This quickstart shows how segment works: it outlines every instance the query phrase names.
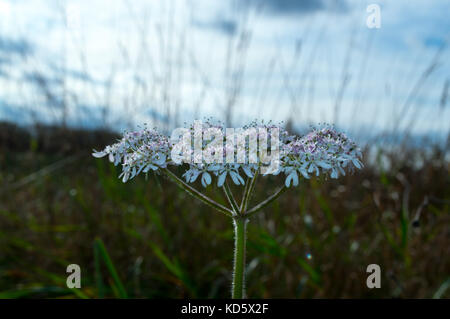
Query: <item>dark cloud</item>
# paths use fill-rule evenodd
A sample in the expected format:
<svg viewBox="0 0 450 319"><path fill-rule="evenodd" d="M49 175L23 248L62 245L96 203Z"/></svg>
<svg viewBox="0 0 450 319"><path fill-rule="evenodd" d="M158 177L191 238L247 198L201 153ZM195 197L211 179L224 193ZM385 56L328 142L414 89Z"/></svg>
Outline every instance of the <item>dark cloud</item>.
<svg viewBox="0 0 450 319"><path fill-rule="evenodd" d="M24 115L23 113L24 105L12 104L0 99L0 114L4 121L5 120L16 122L19 122L24 119Z"/></svg>
<svg viewBox="0 0 450 319"><path fill-rule="evenodd" d="M263 12L274 15L293 15L313 13L319 11L342 12L348 11L346 0L238 0L238 6L242 9L262 9ZM198 28L207 29L217 31L226 35L233 35L237 32L238 26L235 20L226 18L219 15L215 19L204 21L206 20L193 20L192 25Z"/></svg>
<svg viewBox="0 0 450 319"><path fill-rule="evenodd" d="M237 25L235 21L229 20L219 20L214 23L214 27L224 33L231 35L235 33L237 29Z"/></svg>
<svg viewBox="0 0 450 319"><path fill-rule="evenodd" d="M148 115L153 119L159 121L163 123L169 123L169 119L167 115L161 113L152 108L150 108L147 112Z"/></svg>
<svg viewBox="0 0 450 319"><path fill-rule="evenodd" d="M24 80L38 85L42 87L44 87L57 86L62 85L62 81L60 78L47 76L46 74L45 76L41 73L36 71L33 71L29 72L24 72L23 77Z"/></svg>
<svg viewBox="0 0 450 319"><path fill-rule="evenodd" d="M219 18L214 19L216 20L204 22L206 21L194 21L193 24L196 27L200 28L211 29L222 33L228 35L232 35L236 33L237 29L237 25L235 21L229 19Z"/></svg>
<svg viewBox="0 0 450 319"><path fill-rule="evenodd" d="M0 54L17 55L19 55L23 57L30 55L33 51L31 44L27 41L23 39L14 39L0 36Z"/></svg>
<svg viewBox="0 0 450 319"><path fill-rule="evenodd" d="M267 13L285 15L305 14L320 11L346 12L349 9L345 0L240 0L244 6L260 8Z"/></svg>
<svg viewBox="0 0 450 319"><path fill-rule="evenodd" d="M426 47L430 47L439 48L445 45L445 40L439 37L433 36L429 36L424 39L424 41L423 41Z"/></svg>

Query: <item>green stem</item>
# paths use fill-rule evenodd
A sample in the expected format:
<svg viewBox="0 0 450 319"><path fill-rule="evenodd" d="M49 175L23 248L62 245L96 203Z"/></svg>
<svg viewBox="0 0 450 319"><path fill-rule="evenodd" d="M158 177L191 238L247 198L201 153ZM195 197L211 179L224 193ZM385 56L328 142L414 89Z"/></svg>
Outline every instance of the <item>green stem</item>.
<svg viewBox="0 0 450 319"><path fill-rule="evenodd" d="M234 212L234 215L238 215L240 212L239 206L238 205L235 199L227 182L226 181L223 187L223 188L227 198Z"/></svg>
<svg viewBox="0 0 450 319"><path fill-rule="evenodd" d="M233 218L234 225L235 241L234 268L233 270L233 274L232 299L240 299L244 298L245 292L245 263L246 241L246 226L248 219L240 216Z"/></svg>
<svg viewBox="0 0 450 319"><path fill-rule="evenodd" d="M197 190L184 182L168 169L166 167L165 171L168 177L174 182L181 188L187 192L187 193L200 200L206 204L214 208L218 211L228 216L232 217L233 215L233 211L216 202L202 193Z"/></svg>
<svg viewBox="0 0 450 319"><path fill-rule="evenodd" d="M284 186L283 186L275 193L262 202L251 209L245 212L245 216L248 217L252 216L253 215L271 203L279 197L283 192L287 190L288 189Z"/></svg>
<svg viewBox="0 0 450 319"><path fill-rule="evenodd" d="M259 173L259 169L258 171L256 171L252 179L247 180L246 186L244 192L244 194L240 208L241 209L241 213L245 212L247 209L248 204L250 200L250 198L254 190L255 182L257 177Z"/></svg>

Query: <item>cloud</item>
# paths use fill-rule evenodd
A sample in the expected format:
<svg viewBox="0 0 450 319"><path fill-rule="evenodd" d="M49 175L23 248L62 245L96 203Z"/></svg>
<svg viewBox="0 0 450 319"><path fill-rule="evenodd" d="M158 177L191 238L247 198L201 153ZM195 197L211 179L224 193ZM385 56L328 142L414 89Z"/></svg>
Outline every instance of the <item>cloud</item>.
<svg viewBox="0 0 450 319"><path fill-rule="evenodd" d="M222 33L226 35L232 35L236 33L237 29L237 23L233 20L219 17L214 20L208 21L202 21L196 20L192 23L195 27L200 28L211 29Z"/></svg>
<svg viewBox="0 0 450 319"><path fill-rule="evenodd" d="M244 6L260 8L267 13L278 15L292 15L312 13L319 11L323 11L344 12L348 11L348 6L346 0L240 0Z"/></svg>
<svg viewBox="0 0 450 319"><path fill-rule="evenodd" d="M15 39L11 38L3 37L0 36L0 54L4 53L9 55L12 54L16 54L21 56L24 57L31 54L33 51L32 45L27 41L23 39Z"/></svg>
<svg viewBox="0 0 450 319"><path fill-rule="evenodd" d="M429 36L424 39L424 45L427 47L435 48L439 48L445 45L446 41L442 38L437 36Z"/></svg>

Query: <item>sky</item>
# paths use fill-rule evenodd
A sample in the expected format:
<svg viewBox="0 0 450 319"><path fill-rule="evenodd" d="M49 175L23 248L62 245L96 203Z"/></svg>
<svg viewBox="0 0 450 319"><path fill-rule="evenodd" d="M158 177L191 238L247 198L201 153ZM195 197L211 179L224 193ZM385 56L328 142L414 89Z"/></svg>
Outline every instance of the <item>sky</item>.
<svg viewBox="0 0 450 319"><path fill-rule="evenodd" d="M0 120L10 120L26 124L36 121L93 127L107 125L118 129L133 128L144 123L174 127L192 119L213 116L237 126L254 119L285 121L300 127L321 122L332 123L362 137L399 131L444 138L448 136L450 119L448 96L450 73L448 42L450 38L450 0L397 0L393 1L329 0L238 0L220 1L198 0L89 0L71 1L29 0L0 0ZM369 28L367 7L373 3L380 8L380 28Z"/></svg>

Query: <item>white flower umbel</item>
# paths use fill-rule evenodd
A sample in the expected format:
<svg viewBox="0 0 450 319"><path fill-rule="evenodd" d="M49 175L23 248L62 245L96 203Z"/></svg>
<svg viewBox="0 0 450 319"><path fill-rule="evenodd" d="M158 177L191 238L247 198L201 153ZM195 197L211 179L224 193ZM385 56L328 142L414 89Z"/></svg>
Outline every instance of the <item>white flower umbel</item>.
<svg viewBox="0 0 450 319"><path fill-rule="evenodd" d="M125 182L143 172L153 171L165 174L180 187L193 196L233 219L235 232L235 253L232 298L244 298L245 250L246 244L245 229L249 218L275 200L291 185L298 186L300 177L309 178L311 174L318 176L323 173L333 178L344 175L346 170L361 169L363 165L361 161L361 150L345 134L338 132L330 125L314 129L304 137L291 136L281 126L268 123L253 122L239 129L226 128L223 124L209 120L204 122L196 121L188 127L175 129L170 138L154 129L145 128L135 132L126 132L121 140L99 152L95 151L92 156L99 158L106 156L116 165L122 165L122 171L119 177ZM249 202L252 195L258 175L277 175L281 173L285 175L285 182L275 193L250 209ZM223 206L190 185L199 179L204 188L214 182L223 190L230 206ZM244 187L241 203L238 204L228 184L229 181ZM184 181L170 170L169 166L181 166L186 168L183 175Z"/></svg>

